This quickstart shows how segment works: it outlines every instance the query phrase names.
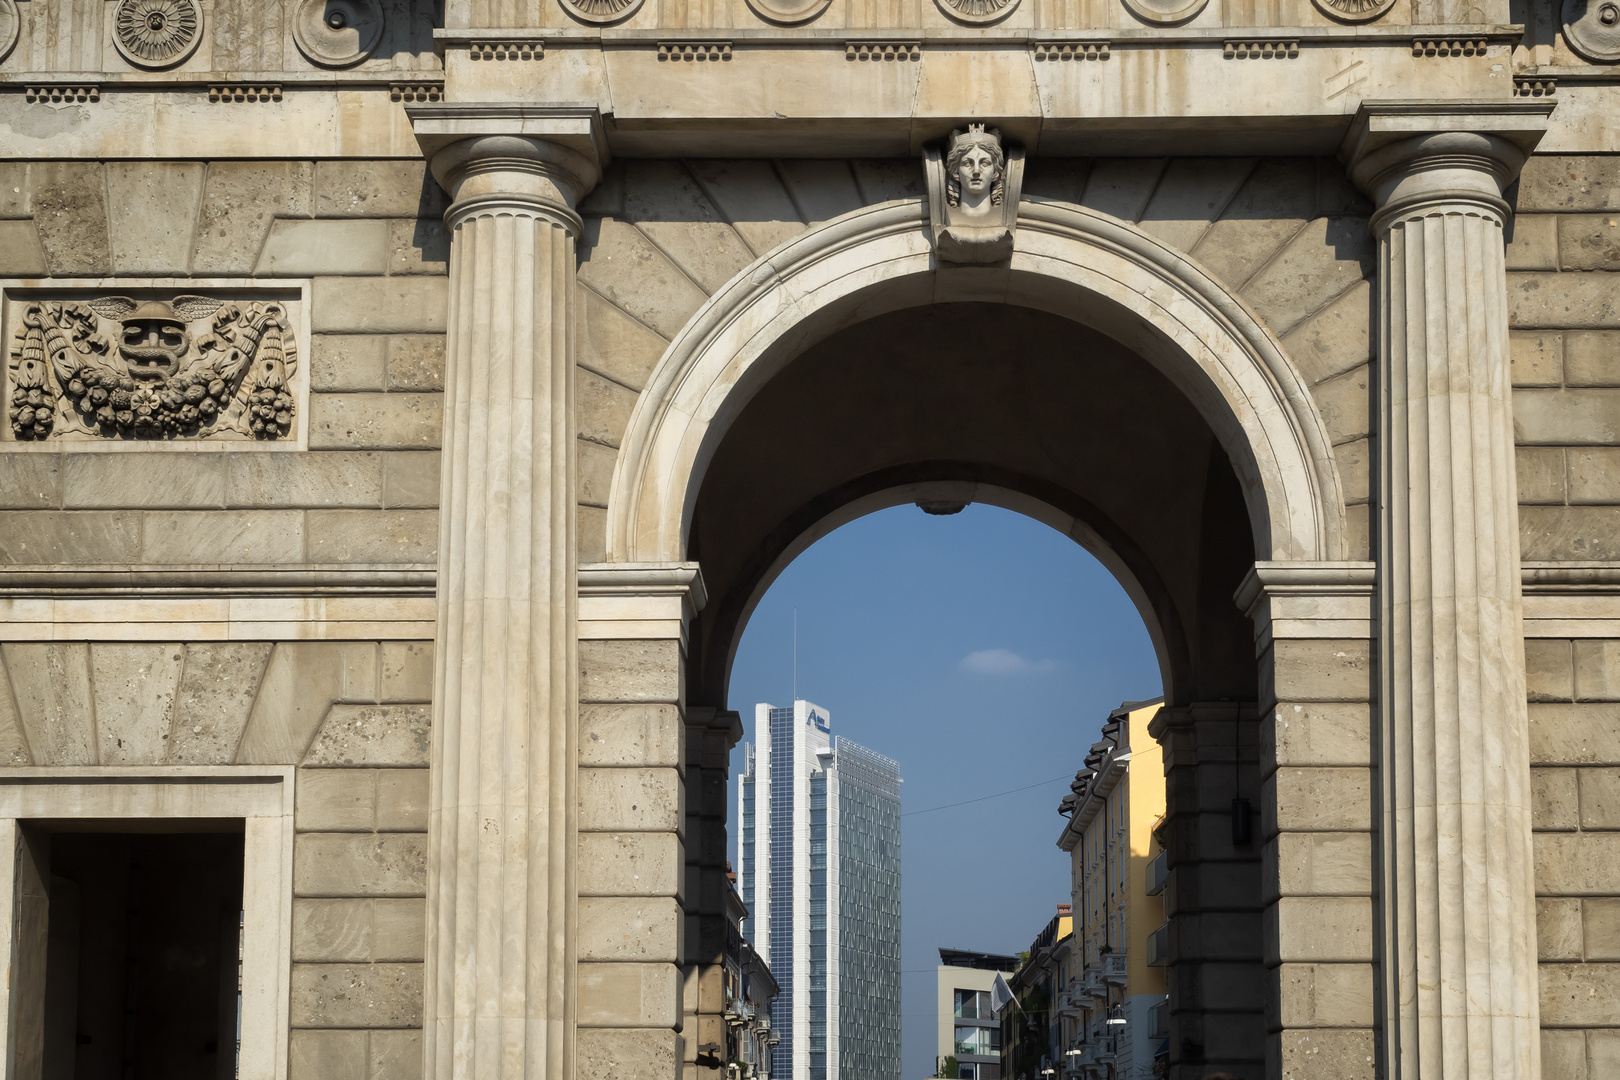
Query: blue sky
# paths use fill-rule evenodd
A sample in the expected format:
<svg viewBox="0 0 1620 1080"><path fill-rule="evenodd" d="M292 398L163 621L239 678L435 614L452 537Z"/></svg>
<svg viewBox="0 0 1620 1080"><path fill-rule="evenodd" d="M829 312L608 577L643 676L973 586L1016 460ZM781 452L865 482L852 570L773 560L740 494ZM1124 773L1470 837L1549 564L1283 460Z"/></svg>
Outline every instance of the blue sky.
<svg viewBox="0 0 1620 1080"><path fill-rule="evenodd" d="M935 976L938 946L1013 953L1023 950L1068 897L1067 858L1054 845L1062 823L1055 808L1108 712L1122 701L1158 696L1160 677L1150 640L1133 605L1112 576L1081 547L1040 523L1008 511L976 505L952 517L932 517L908 505L874 514L843 527L802 554L771 587L748 624L733 671L729 705L743 715L747 741L752 741L754 703L787 704L792 695L794 609L798 614L798 694L830 710L835 732L898 760L902 776L902 1080L932 1076L936 1041ZM930 814L918 811L1036 784L1027 790ZM733 778L741 766L741 745L732 758Z"/></svg>

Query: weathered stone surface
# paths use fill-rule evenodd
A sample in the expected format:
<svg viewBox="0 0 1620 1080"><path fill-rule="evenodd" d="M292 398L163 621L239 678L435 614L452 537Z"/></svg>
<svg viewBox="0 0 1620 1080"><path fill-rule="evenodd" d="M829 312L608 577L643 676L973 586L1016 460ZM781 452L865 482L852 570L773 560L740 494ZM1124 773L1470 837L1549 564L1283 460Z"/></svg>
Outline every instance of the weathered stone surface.
<svg viewBox="0 0 1620 1080"><path fill-rule="evenodd" d="M752 261L755 255L729 223L725 221L689 172L679 162L631 160L625 166L624 218L632 223L709 295Z"/></svg>
<svg viewBox="0 0 1620 1080"><path fill-rule="evenodd" d="M393 391L441 391L444 385L445 359L445 336L437 334L395 334L387 338L386 389Z"/></svg>
<svg viewBox="0 0 1620 1080"><path fill-rule="evenodd" d="M1563 452L1567 462L1569 502L1576 504L1598 504L1602 505L1620 503L1620 448L1603 447L1599 448L1571 448Z"/></svg>
<svg viewBox="0 0 1620 1080"><path fill-rule="evenodd" d="M581 965L578 973L579 1019L581 1027L671 1027L679 1020L680 970L672 964L632 964L592 963Z"/></svg>
<svg viewBox="0 0 1620 1080"><path fill-rule="evenodd" d="M1534 835L1535 877L1538 891L1548 895L1581 896L1620 895L1620 833L1538 833Z"/></svg>
<svg viewBox="0 0 1620 1080"><path fill-rule="evenodd" d="M577 553L578 561L582 563L603 562L606 558L606 509L581 505L577 511L578 518Z"/></svg>
<svg viewBox="0 0 1620 1080"><path fill-rule="evenodd" d="M37 511L7 513L0 517L0 561L16 564L111 564L141 562L141 521L139 512L67 512Z"/></svg>
<svg viewBox="0 0 1620 1080"><path fill-rule="evenodd" d="M1539 964L1541 1022L1546 1027L1603 1027L1613 1024L1613 1002L1620 999L1620 964L1549 964ZM1603 1073L1593 1074L1594 1080Z"/></svg>
<svg viewBox="0 0 1620 1080"><path fill-rule="evenodd" d="M304 512L293 510L237 510L227 514L205 511L144 511L141 515L141 561L157 564L261 564L305 562Z"/></svg>
<svg viewBox="0 0 1620 1080"><path fill-rule="evenodd" d="M1372 1029L1348 1030L1318 1028L1284 1031L1279 1038L1279 1075L1295 1080L1373 1080L1377 1074L1375 1037Z"/></svg>
<svg viewBox="0 0 1620 1080"><path fill-rule="evenodd" d="M313 280L311 325L315 332L346 333L443 333L446 324L448 296L446 278L433 276L408 277L318 277Z"/></svg>
<svg viewBox="0 0 1620 1080"><path fill-rule="evenodd" d="M318 161L315 167L313 212L316 217L347 217L436 218L442 214L446 201L442 188L430 176L424 162L417 160L377 161L337 161Z"/></svg>
<svg viewBox="0 0 1620 1080"><path fill-rule="evenodd" d="M1576 701L1603 701L1620 700L1620 641L1602 639L1576 640L1573 644L1573 659L1575 695Z"/></svg>
<svg viewBox="0 0 1620 1080"><path fill-rule="evenodd" d="M655 1028L582 1028L578 1036L578 1068L581 1075L623 1078L627 1080L649 1080L675 1075L680 1061L680 1037L672 1028L662 1026Z"/></svg>
<svg viewBox="0 0 1620 1080"><path fill-rule="evenodd" d="M384 703L422 703L431 701L434 672L434 644L430 641L382 642L380 657L381 690L379 700Z"/></svg>
<svg viewBox="0 0 1620 1080"><path fill-rule="evenodd" d="M1559 447L1517 447L1515 458L1519 502L1522 506L1539 504L1560 505L1570 498L1566 486L1566 449Z"/></svg>
<svg viewBox="0 0 1620 1080"><path fill-rule="evenodd" d="M1620 507L1601 506L1540 507L1531 505L1520 510L1521 552L1524 561L1592 561L1620 557Z"/></svg>
<svg viewBox="0 0 1620 1080"><path fill-rule="evenodd" d="M99 162L32 162L30 169L35 223L51 275L61 277L95 277L109 274L114 271L103 172Z"/></svg>
<svg viewBox="0 0 1620 1080"><path fill-rule="evenodd" d="M60 468L61 456L52 454L37 454L29 455L13 454L8 457L0 471L0 510L50 508L61 507L62 501Z"/></svg>
<svg viewBox="0 0 1620 1080"><path fill-rule="evenodd" d="M423 960L426 916L426 900L418 898L378 898L367 902L372 905L373 933L373 960L380 962Z"/></svg>
<svg viewBox="0 0 1620 1080"><path fill-rule="evenodd" d="M427 831L429 815L429 774L425 768L378 770L376 775L377 793L376 828L380 831Z"/></svg>
<svg viewBox="0 0 1620 1080"><path fill-rule="evenodd" d="M296 899L293 903L292 959L296 962L371 962L373 940L372 899Z"/></svg>
<svg viewBox="0 0 1620 1080"><path fill-rule="evenodd" d="M3 653L0 653L0 768L26 766L34 764L22 722L17 710L16 700L5 665Z"/></svg>
<svg viewBox="0 0 1620 1080"><path fill-rule="evenodd" d="M115 271L120 274L183 275L187 272L204 179L204 164L193 162L120 161L105 164L111 246Z"/></svg>
<svg viewBox="0 0 1620 1080"><path fill-rule="evenodd" d="M580 769L578 781L580 796L580 829L585 830L677 830L684 815L680 775L673 769L614 768L610 769Z"/></svg>
<svg viewBox="0 0 1620 1080"><path fill-rule="evenodd" d="M1560 386L1564 379L1563 335L1552 331L1515 331L1510 334L1510 351L1512 382L1515 387L1527 386L1531 387Z"/></svg>
<svg viewBox="0 0 1620 1080"><path fill-rule="evenodd" d="M1279 766L1363 766L1371 764L1371 718L1369 705L1361 703L1305 703L1285 702L1274 709L1272 724L1262 724L1262 761Z"/></svg>
<svg viewBox="0 0 1620 1080"><path fill-rule="evenodd" d="M270 643L246 642L188 644L181 677L175 696L175 708L169 745L169 761L174 764L232 764L272 650Z"/></svg>
<svg viewBox="0 0 1620 1080"><path fill-rule="evenodd" d="M1599 764L1620 765L1620 707L1607 704L1531 704L1530 709L1530 760L1536 764Z"/></svg>
<svg viewBox="0 0 1620 1080"><path fill-rule="evenodd" d="M425 218L395 219L387 222L387 270L389 274L447 274L451 238L441 219Z"/></svg>
<svg viewBox="0 0 1620 1080"><path fill-rule="evenodd" d="M288 1080L363 1080L366 1074L367 1032L362 1030L294 1030L289 1035Z"/></svg>
<svg viewBox="0 0 1620 1080"><path fill-rule="evenodd" d="M1240 289L1254 272L1316 214L1316 164L1312 159L1270 158L1261 161L1225 210L1222 219L1211 225L1191 254L1231 287Z"/></svg>
<svg viewBox="0 0 1620 1080"><path fill-rule="evenodd" d="M1318 831L1339 830L1365 830L1373 827L1371 780L1370 770L1362 768L1303 768L1281 767L1267 781L1266 814L1276 816L1267 829Z"/></svg>
<svg viewBox="0 0 1620 1080"><path fill-rule="evenodd" d="M1570 771L1577 773L1579 778L1580 827L1584 829L1609 830L1620 829L1620 769L1610 768L1586 768Z"/></svg>
<svg viewBox="0 0 1620 1080"><path fill-rule="evenodd" d="M1262 694L1269 688L1278 700L1290 702L1327 701L1362 702L1370 699L1371 658L1367 641L1322 639L1277 641L1273 647L1272 688L1262 687Z"/></svg>
<svg viewBox="0 0 1620 1080"><path fill-rule="evenodd" d="M370 1033L370 1069L369 1080L421 1080L423 1069L423 1056L420 1031L396 1029L392 1030L375 1030Z"/></svg>
<svg viewBox="0 0 1620 1080"><path fill-rule="evenodd" d="M1581 961L1583 952L1582 901L1574 898L1537 898L1537 934L1538 958L1543 961Z"/></svg>
<svg viewBox="0 0 1620 1080"><path fill-rule="evenodd" d="M581 368L576 377L576 416L580 438L600 443L610 447L618 447L637 400L636 392Z"/></svg>
<svg viewBox="0 0 1620 1080"><path fill-rule="evenodd" d="M1277 969L1278 1001L1272 1020L1283 1027L1294 1028L1337 1027L1370 1028L1375 1021L1374 967L1363 964L1285 964Z"/></svg>
<svg viewBox="0 0 1620 1080"><path fill-rule="evenodd" d="M1590 445L1608 445L1620 442L1620 389L1589 388L1578 390L1554 390L1520 389L1513 394L1516 441L1522 444Z"/></svg>
<svg viewBox="0 0 1620 1080"><path fill-rule="evenodd" d="M296 454L220 454L225 473L224 500L228 506L260 508L273 507L381 507L383 484L383 454L364 452L325 452Z"/></svg>
<svg viewBox="0 0 1620 1080"><path fill-rule="evenodd" d="M437 508L440 496L441 470L441 456L439 451L390 452L384 455L383 480L383 504L390 508Z"/></svg>
<svg viewBox="0 0 1620 1080"><path fill-rule="evenodd" d="M578 442L578 496L582 504L606 507L611 487L613 470L618 456L612 448L581 438Z"/></svg>
<svg viewBox="0 0 1620 1080"><path fill-rule="evenodd" d="M380 220L283 220L273 223L254 271L258 276L285 277L328 275L380 275L388 270L390 249L389 222Z"/></svg>
<svg viewBox="0 0 1620 1080"><path fill-rule="evenodd" d="M1541 1032L1541 1055L1542 1075L1549 1078L1556 1077L1566 1080L1590 1080L1586 1067L1586 1040L1584 1031L1543 1028Z"/></svg>
<svg viewBox="0 0 1620 1080"><path fill-rule="evenodd" d="M1374 241L1364 218L1320 217L1306 223L1268 263L1256 272L1243 289L1243 294L1279 336L1286 333L1375 272Z"/></svg>
<svg viewBox="0 0 1620 1080"><path fill-rule="evenodd" d="M225 503L226 457L286 457L291 455L238 455L160 452L147 454L69 453L61 456L62 496L66 508L221 508Z"/></svg>
<svg viewBox="0 0 1620 1080"><path fill-rule="evenodd" d="M1583 926L1579 941L1584 941L1584 958L1593 961L1609 961L1620 960L1620 897L1591 897L1580 901ZM1581 958L1578 953L1574 958Z"/></svg>
<svg viewBox="0 0 1620 1080"><path fill-rule="evenodd" d="M1558 270L1558 247L1559 219L1552 215L1519 214L1514 217L1506 246L1506 262L1509 270Z"/></svg>
<svg viewBox="0 0 1620 1080"><path fill-rule="evenodd" d="M588 218L579 245L582 260L579 272L580 282L664 338L671 339L708 296L631 224L614 219Z"/></svg>
<svg viewBox="0 0 1620 1080"><path fill-rule="evenodd" d="M295 827L301 831L321 832L344 831L371 831L375 828L376 770L364 769L324 770L312 769L300 772L296 783L295 806Z"/></svg>
<svg viewBox="0 0 1620 1080"><path fill-rule="evenodd" d="M1530 701L1571 701L1574 695L1574 680L1571 642L1563 640L1531 639L1525 641L1527 688Z"/></svg>
<svg viewBox="0 0 1620 1080"><path fill-rule="evenodd" d="M641 389L667 346L665 339L589 288L581 286L579 290L578 362L581 366L637 391Z"/></svg>
<svg viewBox="0 0 1620 1080"><path fill-rule="evenodd" d="M1522 169L1518 185L1518 205L1521 211L1597 211L1620 208L1620 159L1604 155L1546 154L1532 156Z"/></svg>
<svg viewBox="0 0 1620 1080"><path fill-rule="evenodd" d="M32 220L0 220L0 265L6 266L9 273L19 277L43 277L49 272L44 250L40 243L38 232Z"/></svg>
<svg viewBox="0 0 1620 1080"><path fill-rule="evenodd" d="M1564 374L1566 384L1572 387L1620 387L1620 333L1613 331L1583 331L1573 330L1562 335L1564 346Z"/></svg>
<svg viewBox="0 0 1620 1080"><path fill-rule="evenodd" d="M424 895L428 839L421 833L300 833L294 842L294 895L313 897L419 897Z"/></svg>
<svg viewBox="0 0 1620 1080"><path fill-rule="evenodd" d="M1568 769L1536 768L1531 771L1532 818L1534 828L1541 830L1571 830L1577 827L1579 819L1576 770Z"/></svg>
<svg viewBox="0 0 1620 1080"><path fill-rule="evenodd" d="M438 517L436 510L354 510L311 510L306 514L307 550L310 561L328 564L351 563L432 563L437 559Z"/></svg>
<svg viewBox="0 0 1620 1080"><path fill-rule="evenodd" d="M676 641L590 640L579 642L580 682L580 702L628 703L643 702L679 702L683 672Z"/></svg>
<svg viewBox="0 0 1620 1080"><path fill-rule="evenodd" d="M1369 368L1362 367L1324 381L1313 387L1312 393L1330 438L1338 443L1366 436L1371 429L1369 387L1370 383Z"/></svg>
<svg viewBox="0 0 1620 1080"><path fill-rule="evenodd" d="M298 763L306 753L332 702L375 702L377 693L376 646L371 643L341 642L282 642L273 651L237 756L241 763ZM337 759L326 763L334 765L357 765L365 762Z"/></svg>
<svg viewBox="0 0 1620 1080"><path fill-rule="evenodd" d="M427 766L431 735L431 707L427 705L333 705L303 761L304 766L338 767L379 766Z"/></svg>
<svg viewBox="0 0 1620 1080"><path fill-rule="evenodd" d="M309 213L313 167L308 161L218 161L209 163L195 234L191 261L193 273L245 276L251 272L274 219L307 217Z"/></svg>
<svg viewBox="0 0 1620 1080"><path fill-rule="evenodd" d="M1268 900L1281 896L1334 895L1342 896L1371 895L1373 890L1373 855L1371 833L1318 833L1284 832L1272 838L1263 855L1262 863L1266 884L1263 892Z"/></svg>
<svg viewBox="0 0 1620 1080"><path fill-rule="evenodd" d="M311 394L310 446L312 450L337 449L376 449L380 450L435 449L439 447L443 424L443 396L439 394Z"/></svg>
<svg viewBox="0 0 1620 1080"><path fill-rule="evenodd" d="M673 897L581 897L578 906L578 954L581 961L614 961L675 962L680 954L680 941L683 922L682 913Z"/></svg>
<svg viewBox="0 0 1620 1080"><path fill-rule="evenodd" d="M99 749L98 762L104 765L160 764L167 761L177 687L185 652L183 644L132 644L92 643L90 649L93 704Z"/></svg>
<svg viewBox="0 0 1620 1080"><path fill-rule="evenodd" d="M81 643L8 643L0 647L15 698L16 706L35 765L92 765L98 762L90 681L89 647Z"/></svg>
<svg viewBox="0 0 1620 1080"><path fill-rule="evenodd" d="M1508 293L1510 325L1520 329L1590 329L1620 327L1620 277L1602 274L1560 274L1517 272L1509 274Z"/></svg>
<svg viewBox="0 0 1620 1080"><path fill-rule="evenodd" d="M341 334L318 334L311 337L310 387L312 391L382 391L385 385L387 335Z"/></svg>
<svg viewBox="0 0 1620 1080"><path fill-rule="evenodd" d="M642 704L620 705L591 704L580 706L580 763L585 766L606 766L679 767L684 741L684 728L678 708L672 704Z"/></svg>
<svg viewBox="0 0 1620 1080"><path fill-rule="evenodd" d="M1557 238L1560 269L1582 271L1620 269L1620 213L1603 214L1564 214L1557 218Z"/></svg>
<svg viewBox="0 0 1620 1080"><path fill-rule="evenodd" d="M1267 958L1272 962L1370 962L1373 958L1373 921L1371 899L1360 897L1285 897L1266 908L1266 942L1268 950L1276 950Z"/></svg>
<svg viewBox="0 0 1620 1080"><path fill-rule="evenodd" d="M580 895L629 896L677 896L680 890L684 856L679 839L674 832L623 833L603 832L582 832L579 838L578 867Z"/></svg>
<svg viewBox="0 0 1620 1080"><path fill-rule="evenodd" d="M1212 222L1220 217L1222 211L1254 167L1254 160L1245 158L1204 158L1200 159L1172 159L1165 168L1148 202L1139 215L1138 225L1144 231L1177 250L1188 251L1194 247ZM1026 186L1029 181L1030 164L1026 164ZM1078 201L1059 194L1067 201Z"/></svg>
<svg viewBox="0 0 1620 1080"><path fill-rule="evenodd" d="M421 964L294 964L292 971L291 1023L295 1027L322 1028L416 1028L421 1024L423 970Z"/></svg>

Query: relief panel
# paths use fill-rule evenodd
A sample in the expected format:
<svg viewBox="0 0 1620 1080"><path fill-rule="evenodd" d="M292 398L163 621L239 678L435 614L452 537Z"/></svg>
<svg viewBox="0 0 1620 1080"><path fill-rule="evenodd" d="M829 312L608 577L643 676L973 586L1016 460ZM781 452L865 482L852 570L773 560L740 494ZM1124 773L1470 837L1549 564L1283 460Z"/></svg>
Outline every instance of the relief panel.
<svg viewBox="0 0 1620 1080"><path fill-rule="evenodd" d="M7 450L58 449L71 442L74 449L302 448L307 440L306 306L302 287L214 289L206 295L175 287L132 288L125 280L99 288L7 290L0 308L6 351L4 402L7 423L0 435Z"/></svg>

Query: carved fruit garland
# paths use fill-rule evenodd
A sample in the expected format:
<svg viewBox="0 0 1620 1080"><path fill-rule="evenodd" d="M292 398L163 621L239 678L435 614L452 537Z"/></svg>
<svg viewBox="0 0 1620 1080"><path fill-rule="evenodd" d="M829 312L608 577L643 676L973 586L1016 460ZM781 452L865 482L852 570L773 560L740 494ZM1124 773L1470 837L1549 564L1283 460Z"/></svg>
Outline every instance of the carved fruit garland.
<svg viewBox="0 0 1620 1080"><path fill-rule="evenodd" d="M273 440L289 435L297 409L288 384L297 359L287 331L285 308L274 302L241 305L188 296L166 304L139 304L122 297L101 298L87 303L27 303L11 366L10 422L16 439L41 439L79 432L107 438L138 439L202 438L229 431L247 438ZM142 347L138 333L154 321L167 328L172 338L168 346ZM99 330L98 314L123 324L128 344L121 349ZM214 310L209 330L192 345L183 324L206 316ZM175 371L157 374L139 360L153 353L169 356Z"/></svg>

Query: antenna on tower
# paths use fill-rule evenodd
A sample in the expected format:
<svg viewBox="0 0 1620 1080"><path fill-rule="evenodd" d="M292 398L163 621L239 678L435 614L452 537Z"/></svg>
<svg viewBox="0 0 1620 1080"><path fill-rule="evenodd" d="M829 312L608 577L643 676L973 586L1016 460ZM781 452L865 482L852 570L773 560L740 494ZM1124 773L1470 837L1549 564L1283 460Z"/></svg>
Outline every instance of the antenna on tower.
<svg viewBox="0 0 1620 1080"><path fill-rule="evenodd" d="M793 636L792 659L792 701L797 702L797 693L796 689L797 679L797 611L796 606L793 610Z"/></svg>

